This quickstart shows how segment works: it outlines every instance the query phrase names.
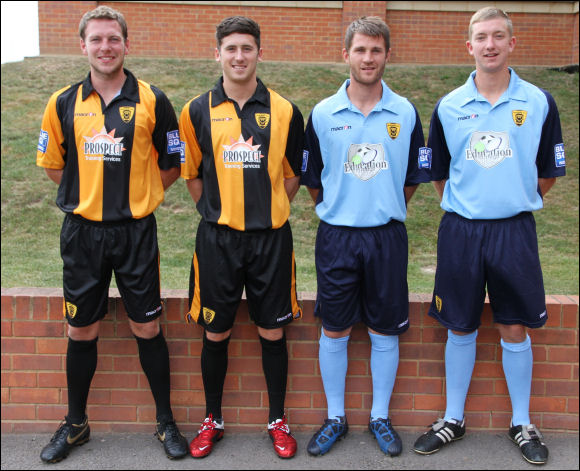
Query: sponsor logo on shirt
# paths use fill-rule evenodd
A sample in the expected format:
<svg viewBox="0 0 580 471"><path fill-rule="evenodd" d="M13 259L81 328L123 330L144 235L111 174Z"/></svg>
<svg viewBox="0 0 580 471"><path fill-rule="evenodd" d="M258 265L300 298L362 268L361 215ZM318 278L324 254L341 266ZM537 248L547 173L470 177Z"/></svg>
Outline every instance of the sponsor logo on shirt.
<svg viewBox="0 0 580 471"><path fill-rule="evenodd" d="M512 117L515 124L519 127L523 125L526 119L527 115L527 111L523 110L512 110Z"/></svg>
<svg viewBox="0 0 580 471"><path fill-rule="evenodd" d="M554 147L555 163L556 167L564 167L566 166L565 157L564 145L565 144L561 143L560 144L556 144Z"/></svg>
<svg viewBox="0 0 580 471"><path fill-rule="evenodd" d="M470 114L472 115L461 116L456 119L459 121L460 121L472 119L478 118L480 116L477 114Z"/></svg>
<svg viewBox="0 0 580 471"><path fill-rule="evenodd" d="M509 145L509 135L505 132L485 131L483 132L477 131L472 134L469 147L466 151L466 159L475 161L479 165L484 168L491 168L499 164L506 158L512 158L513 152Z"/></svg>
<svg viewBox="0 0 580 471"><path fill-rule="evenodd" d="M307 150L303 150L303 157L301 171L302 173L306 172L307 169L309 152Z"/></svg>
<svg viewBox="0 0 580 471"><path fill-rule="evenodd" d="M100 131L92 130L92 136L83 136L86 142L84 144L84 151L85 159L88 160L116 162L120 162L122 154L125 149L122 143L123 137L117 138L115 136L115 129L107 133L105 126Z"/></svg>
<svg viewBox="0 0 580 471"><path fill-rule="evenodd" d="M363 181L367 181L376 175L382 170L386 170L390 167L385 159L385 152L382 144L371 144L365 143L363 144L351 144L348 150L347 161L344 165L344 173L353 175Z"/></svg>
<svg viewBox="0 0 580 471"><path fill-rule="evenodd" d="M223 161L226 168L261 168L261 160L264 156L259 150L261 144L253 145L253 135L246 142L241 134L238 141L236 141L230 137L231 145L223 145L224 149L222 155Z"/></svg>
<svg viewBox="0 0 580 471"><path fill-rule="evenodd" d="M40 130L39 141L38 140L37 150L43 153L45 153L46 152L49 140L49 133L43 130Z"/></svg>
<svg viewBox="0 0 580 471"><path fill-rule="evenodd" d="M179 130L174 130L167 132L167 154L180 153L181 151L181 142L180 137Z"/></svg>
<svg viewBox="0 0 580 471"><path fill-rule="evenodd" d="M353 129L351 125L345 125L343 126L331 127L330 130L331 132L347 130Z"/></svg>
<svg viewBox="0 0 580 471"><path fill-rule="evenodd" d="M421 147L420 149L419 147L418 168L421 169L430 169L431 167L432 155L432 149L427 147Z"/></svg>

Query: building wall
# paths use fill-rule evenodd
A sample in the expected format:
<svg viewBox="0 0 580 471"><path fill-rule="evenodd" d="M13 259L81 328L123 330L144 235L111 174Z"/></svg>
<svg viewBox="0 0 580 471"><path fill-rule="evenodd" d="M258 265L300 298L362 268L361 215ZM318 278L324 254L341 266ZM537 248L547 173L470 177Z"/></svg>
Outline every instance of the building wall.
<svg viewBox="0 0 580 471"><path fill-rule="evenodd" d="M58 289L3 288L1 306L1 412L2 432L51 432L68 410L65 366L67 342L66 325L62 315L62 291ZM109 314L102 323L98 342L99 360L89 399L88 415L93 429L106 432L150 432L155 422L154 403L139 362L136 343L129 329L122 303L116 290L111 290ZM548 323L542 329L530 330L534 359L530 419L544 431L579 431L578 372L578 296L547 296ZM400 361L389 414L398 428L422 430L445 410L444 347L447 331L426 314L431 296L411 295L410 318L411 328L400 337ZM187 305L187 294L184 290L163 292L166 308L161 320L170 351L173 410L181 430L190 434L196 431L205 414L204 392L200 370L201 330L197 325L186 325L183 320ZM249 320L246 304L242 302L229 346L229 364L222 410L229 429L258 432L267 420L268 398L261 363L261 349L255 326ZM318 362L318 340L321 324L313 315L314 297L307 293L301 293L304 317L288 326L289 372L286 406L290 424L294 430L315 431L326 416L326 405ZM477 358L466 406L466 415L470 429L505 432L510 420L511 406L502 367L498 332L492 325L490 307L486 304L477 344ZM349 367L346 388L346 403L349 425L360 430L366 427L372 400L372 385L369 367L370 343L365 327L356 325L349 341Z"/></svg>
<svg viewBox="0 0 580 471"><path fill-rule="evenodd" d="M445 64L473 64L465 48L466 32L470 17L476 9L489 4L496 4L510 12L515 26L515 34L518 41L511 63L515 65L533 65L552 66L578 63L578 2L389 2L385 1L273 2L240 1L222 2L135 2L39 1L40 54L79 54L78 24L83 14L100 4L106 4L121 11L126 17L129 27L130 53L137 56L200 58L213 58L215 26L225 17L235 15L250 16L261 25L265 60L300 62L341 62L344 32L351 20L361 15L378 15L385 19L392 31L392 63Z"/></svg>

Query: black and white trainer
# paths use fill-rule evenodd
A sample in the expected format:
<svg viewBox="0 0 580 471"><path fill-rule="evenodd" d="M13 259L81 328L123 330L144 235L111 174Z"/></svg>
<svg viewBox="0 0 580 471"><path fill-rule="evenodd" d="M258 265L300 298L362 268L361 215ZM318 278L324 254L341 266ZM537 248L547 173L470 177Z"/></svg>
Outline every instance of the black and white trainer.
<svg viewBox="0 0 580 471"><path fill-rule="evenodd" d="M532 464L544 464L547 462L549 453L547 446L542 442L543 436L534 424L514 426L510 424L510 428L508 434L510 439L517 445L518 445L524 459Z"/></svg>
<svg viewBox="0 0 580 471"><path fill-rule="evenodd" d="M465 420L460 421L453 419L446 421L440 418L430 426L430 430L426 432L417 439L414 445L413 450L419 454L428 455L436 452L443 446L449 443L463 438L465 434Z"/></svg>

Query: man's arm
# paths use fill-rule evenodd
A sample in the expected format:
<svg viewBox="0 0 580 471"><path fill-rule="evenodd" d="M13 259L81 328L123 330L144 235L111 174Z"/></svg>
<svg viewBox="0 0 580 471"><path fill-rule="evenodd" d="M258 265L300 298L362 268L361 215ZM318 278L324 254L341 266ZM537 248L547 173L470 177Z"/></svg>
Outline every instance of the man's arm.
<svg viewBox="0 0 580 471"><path fill-rule="evenodd" d="M443 196L444 188L447 180L446 179L444 180L434 181L432 182L439 196L441 202Z"/></svg>
<svg viewBox="0 0 580 471"><path fill-rule="evenodd" d="M300 183L300 179L299 175L294 177L284 179L284 185L289 201L292 202L299 189Z"/></svg>
<svg viewBox="0 0 580 471"><path fill-rule="evenodd" d="M186 182L187 187L190 194L196 205L201 197L203 187L203 182L199 177L194 179L187 179Z"/></svg>
<svg viewBox="0 0 580 471"><path fill-rule="evenodd" d="M54 182L59 186L62 179L63 172L63 169L55 169L45 168L45 171L48 177Z"/></svg>
<svg viewBox="0 0 580 471"><path fill-rule="evenodd" d="M544 197L548 191L552 188L556 181L556 177L551 177L553 178L538 178L538 183L540 188L541 196Z"/></svg>
<svg viewBox="0 0 580 471"><path fill-rule="evenodd" d="M316 188L308 188L308 190L315 204L316 204L318 196L320 189Z"/></svg>
<svg viewBox="0 0 580 471"><path fill-rule="evenodd" d="M162 181L164 190L170 187L180 175L180 167L173 167L167 170L160 170L161 176Z"/></svg>
<svg viewBox="0 0 580 471"><path fill-rule="evenodd" d="M404 188L405 200L408 204L419 185L418 184L416 185L405 186Z"/></svg>

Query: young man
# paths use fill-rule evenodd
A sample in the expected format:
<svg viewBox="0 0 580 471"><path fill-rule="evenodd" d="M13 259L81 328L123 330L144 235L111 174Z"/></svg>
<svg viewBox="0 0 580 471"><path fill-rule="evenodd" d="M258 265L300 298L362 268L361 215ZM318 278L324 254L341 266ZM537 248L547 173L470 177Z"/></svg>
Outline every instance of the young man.
<svg viewBox="0 0 580 471"><path fill-rule="evenodd" d="M127 312L131 329L137 341L141 364L149 382L157 410L157 437L162 441L168 458L179 458L187 455L187 440L180 434L174 421L170 404L170 381L168 348L159 323L162 307L160 296L159 258L154 211L163 200L164 192L179 176L180 151L177 119L169 101L160 90L135 78L123 65L129 46L126 23L122 14L102 5L83 16L79 27L81 51L88 57L90 72L86 79L53 94L46 107L38 144L37 163L59 187L56 202L65 213L60 240L63 263L64 313L69 323L67 356L68 414L50 442L41 452L41 460L54 463L66 457L72 448L89 440L90 430L86 413L87 398L97 362L97 344L100 321L107 313L109 282L113 271Z"/></svg>
<svg viewBox="0 0 580 471"><path fill-rule="evenodd" d="M550 94L522 80L507 64L516 43L510 18L500 9L488 6L474 14L470 21L467 48L475 60L476 69L465 84L441 99L433 111L428 145L433 151L432 177L445 211L438 233L438 259L433 298L429 314L449 329L445 355L447 402L445 416L437 421L415 442L414 451L423 454L434 453L447 443L464 437L465 431L464 406L476 357L476 338L487 287L495 321L501 337L502 361L513 410L508 436L519 446L524 458L531 463L542 464L547 461L548 451L537 428L530 423L529 406L533 362L531 343L525 328L540 328L547 320L544 289L533 212L543 207L542 199L558 177L565 175L565 161L560 122L556 105Z"/></svg>
<svg viewBox="0 0 580 471"><path fill-rule="evenodd" d="M257 63L262 60L259 25L251 19L237 16L225 19L217 26L215 58L221 64L223 75L213 89L187 103L180 116L180 131L185 144L185 155L181 173L202 217L198 229L190 279L190 310L186 317L204 328L201 365L206 401L206 416L197 436L190 444L191 455L196 458L206 457L223 434L222 396L227 367L229 339L244 287L251 318L256 324L262 348L262 361L269 397L268 430L277 456L290 459L296 452L296 442L290 433L284 412L288 364L286 340L283 327L302 315L296 298L295 269L292 235L289 223L290 202L298 190L304 131L303 117L296 106L265 86L256 76Z"/></svg>
<svg viewBox="0 0 580 471"><path fill-rule="evenodd" d="M390 33L387 25L378 17L363 17L353 22L347 29L343 56L350 69L350 76L336 94L324 100L313 108L306 130L302 183L307 186L316 205L316 212L320 219L315 250L318 290L315 314L323 319L318 358L328 407L328 418L308 443L308 453L319 456L329 451L337 439L346 435L348 428L344 405L345 383L348 362L347 345L352 326L359 321L367 325L371 343L371 367L373 386L373 399L369 428L384 453L396 456L402 452L402 443L389 418L389 405L398 366L398 336L409 328L407 279L408 245L405 224L406 206L420 182L429 182L429 156L424 153L424 137L418 112L408 100L393 93L381 79L390 55Z"/></svg>

